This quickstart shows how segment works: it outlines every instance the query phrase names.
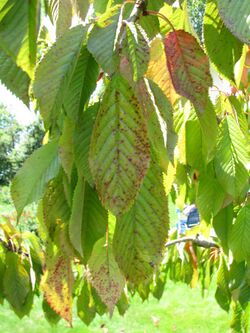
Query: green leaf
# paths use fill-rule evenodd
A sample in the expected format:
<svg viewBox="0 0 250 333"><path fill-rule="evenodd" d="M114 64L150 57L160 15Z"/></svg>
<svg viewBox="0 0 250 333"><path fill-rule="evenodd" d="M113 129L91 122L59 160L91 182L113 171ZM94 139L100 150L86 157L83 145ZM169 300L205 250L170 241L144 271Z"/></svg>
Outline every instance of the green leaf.
<svg viewBox="0 0 250 333"><path fill-rule="evenodd" d="M93 186L94 184L93 178L90 170L88 157L92 133L97 113L99 107L99 103L96 103L85 111L81 113L77 122L73 140L73 147L74 151L75 161L78 171L78 173L83 175L90 185Z"/></svg>
<svg viewBox="0 0 250 333"><path fill-rule="evenodd" d="M48 185L42 201L43 218L43 222L45 226L46 230L46 235L48 239L53 239L53 236L59 220L63 223L68 223L70 216L71 211L68 203L66 197L63 184L61 172L57 177L51 180Z"/></svg>
<svg viewBox="0 0 250 333"><path fill-rule="evenodd" d="M232 251L235 259L240 262L241 261L246 260L250 258L250 244L249 240L250 230L250 205L249 205L242 207L238 214L234 223L230 231L229 238L229 247Z"/></svg>
<svg viewBox="0 0 250 333"><path fill-rule="evenodd" d="M208 98L207 103L203 113L199 112L199 110L195 110L198 117L200 123L202 135L202 153L204 161L207 163L211 161L214 158L217 140L218 130L218 126L216 116L213 105L209 99Z"/></svg>
<svg viewBox="0 0 250 333"><path fill-rule="evenodd" d="M29 275L20 259L16 253L8 252L6 255L6 269L3 277L4 293L6 298L13 308L21 311L23 306L24 306L31 287Z"/></svg>
<svg viewBox="0 0 250 333"><path fill-rule="evenodd" d="M111 314L113 313L114 307L118 300L119 300L125 284L125 280L115 260L114 256L112 252L112 246L106 242L105 237L96 242L91 256L88 262L88 266L90 273L90 281L92 285L96 290L102 300L107 306Z"/></svg>
<svg viewBox="0 0 250 333"><path fill-rule="evenodd" d="M131 283L138 284L147 280L152 274L155 268L162 258L162 252L164 247L164 243L168 234L168 205L167 198L164 192L163 181L161 172L159 166L151 161L151 165L145 178L138 196L132 208L125 214L117 219L113 242L113 246L116 259L125 276Z"/></svg>
<svg viewBox="0 0 250 333"><path fill-rule="evenodd" d="M57 142L53 141L38 149L27 159L12 181L11 189L11 193L13 201L17 211L18 217L20 217L25 206L41 198L43 194L46 185L50 179L54 178L57 174L59 170L58 150L58 146Z"/></svg>
<svg viewBox="0 0 250 333"><path fill-rule="evenodd" d="M216 233L221 242L223 249L227 254L228 252L228 239L230 228L232 227L233 217L233 208L232 204L225 207L214 217L213 222L213 226Z"/></svg>
<svg viewBox="0 0 250 333"><path fill-rule="evenodd" d="M249 162L249 146L244 137L244 136L234 118L232 115L228 115L222 122L219 129L219 134L218 138L217 149L215 157L215 169L217 177L224 190L236 199L244 190L245 192L248 188L248 175L247 166Z"/></svg>
<svg viewBox="0 0 250 333"><path fill-rule="evenodd" d="M144 114L146 120L148 136L150 143L151 147L155 154L157 160L163 171L166 173L167 171L169 159L168 158L166 143L166 133L167 131L166 124L161 116L160 112L155 103L154 97L146 79L141 79L135 87L137 97Z"/></svg>
<svg viewBox="0 0 250 333"><path fill-rule="evenodd" d="M105 235L107 225L108 221L108 215L107 211L103 208L94 189L93 189L81 178L79 178L74 194L72 208L72 212L69 224L69 234L70 240L75 249L79 252L86 262L90 256L94 245L96 241Z"/></svg>
<svg viewBox="0 0 250 333"><path fill-rule="evenodd" d="M210 59L220 73L230 81L235 81L234 72L234 66L241 56L243 46L241 42L235 37L234 37L226 27L220 18L218 9L215 0L207 1L204 19L204 38L206 50L208 54ZM225 60L225 54L227 55Z"/></svg>
<svg viewBox="0 0 250 333"><path fill-rule="evenodd" d="M159 111L161 116L165 122L166 123L167 133L167 144L166 142L167 148L168 156L171 161L173 161L174 155L174 151L177 141L177 135L175 132L173 122L173 109L165 94L163 92L158 86L157 84L150 80L148 80L150 88L153 94L155 101L155 103Z"/></svg>
<svg viewBox="0 0 250 333"><path fill-rule="evenodd" d="M36 53L37 45L36 41L39 28L39 1L37 0L26 1L12 0L1 1L0 6L0 47L4 52L10 56L17 66L22 68L32 79L33 76L33 72L36 60Z"/></svg>
<svg viewBox="0 0 250 333"><path fill-rule="evenodd" d="M89 0L75 0L73 3L75 10L79 17L84 21L88 12L89 8L90 5Z"/></svg>
<svg viewBox="0 0 250 333"><path fill-rule="evenodd" d="M74 125L72 121L69 118L65 117L64 120L63 128L61 136L59 140L59 154L62 166L69 179L71 178L71 174L74 161L73 152L73 139Z"/></svg>
<svg viewBox="0 0 250 333"><path fill-rule="evenodd" d="M123 213L131 207L137 195L149 164L150 157L146 126L139 104L132 88L122 76L117 74L112 79L107 88L95 122L91 143L89 158L91 169L98 193L104 206L116 215Z"/></svg>
<svg viewBox="0 0 250 333"><path fill-rule="evenodd" d="M106 13L101 16L89 35L88 44L88 48L98 63L106 73L114 73L118 66L119 58L117 51L115 53L116 47L117 38L119 34L121 26L121 19L120 6L115 6L110 8Z"/></svg>
<svg viewBox="0 0 250 333"><path fill-rule="evenodd" d="M72 15L72 5L71 0L50 0L49 2L50 10L53 20L54 25L56 25L56 36L59 37L63 35L71 25Z"/></svg>
<svg viewBox="0 0 250 333"><path fill-rule="evenodd" d="M149 60L149 43L148 38L145 32L140 25L132 22L126 22L126 29L127 37L124 52L128 53L128 57L133 69L133 79L136 83L140 78L142 78L145 73L146 72Z"/></svg>
<svg viewBox="0 0 250 333"><path fill-rule="evenodd" d="M71 80L67 90L65 93L65 97L63 106L68 116L74 121L76 121L78 115L83 109L86 102L87 102L95 88L99 72L99 68L97 64L91 54L87 50L86 46L83 46L78 60Z"/></svg>
<svg viewBox="0 0 250 333"><path fill-rule="evenodd" d="M248 0L241 0L240 2L237 0L218 0L218 6L220 15L225 24L230 31L239 39L244 43L250 45L250 8Z"/></svg>
<svg viewBox="0 0 250 333"><path fill-rule="evenodd" d="M38 100L42 115L47 126L48 127L57 120L57 117L60 112L72 77L86 34L86 29L80 25L69 30L51 47L38 66L36 71L34 85L33 84L34 95Z"/></svg>
<svg viewBox="0 0 250 333"><path fill-rule="evenodd" d="M81 292L77 299L77 313L79 318L88 326L94 319L96 314L96 310L93 298L91 294L90 288L89 285L85 279L82 287Z"/></svg>
<svg viewBox="0 0 250 333"><path fill-rule="evenodd" d="M19 67L15 63L10 56L8 56L0 47L0 78L2 83L15 95L21 100L22 100L24 104L28 106L29 105L29 101L28 92L30 81L29 76Z"/></svg>
<svg viewBox="0 0 250 333"><path fill-rule="evenodd" d="M176 92L190 100L199 110L202 113L206 107L208 97L208 89L212 84L212 79L210 74L208 58L194 37L190 34L182 30L178 30L169 33L166 37L164 42L167 59L167 64Z"/></svg>
<svg viewBox="0 0 250 333"><path fill-rule="evenodd" d="M211 217L215 216L220 210L223 204L225 194L220 184L211 171L210 174L208 172L200 175L199 180L197 197L196 201L199 212L202 217L208 222L210 222Z"/></svg>
<svg viewBox="0 0 250 333"><path fill-rule="evenodd" d="M220 258L220 264L217 275L217 288L216 292L215 297L218 303L221 307L223 309L226 311L229 311L230 305L231 297L229 289L229 274L227 266L227 264L224 257L222 255Z"/></svg>
<svg viewBox="0 0 250 333"><path fill-rule="evenodd" d="M202 138L200 125L197 119L193 119L195 120L190 120L186 121L185 126L185 146L186 160L186 164L193 167L193 168L198 170L202 169L203 164L202 153Z"/></svg>
<svg viewBox="0 0 250 333"><path fill-rule="evenodd" d="M46 319L51 325L56 325L59 321L61 319L59 315L51 308L46 300L47 299L44 299L42 305L43 312Z"/></svg>

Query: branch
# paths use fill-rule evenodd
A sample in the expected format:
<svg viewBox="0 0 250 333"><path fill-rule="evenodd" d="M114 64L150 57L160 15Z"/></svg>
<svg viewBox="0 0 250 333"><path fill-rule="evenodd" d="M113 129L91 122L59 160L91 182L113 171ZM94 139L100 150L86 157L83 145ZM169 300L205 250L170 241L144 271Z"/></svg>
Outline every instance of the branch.
<svg viewBox="0 0 250 333"><path fill-rule="evenodd" d="M19 248L16 247L14 243L10 240L8 242L4 241L1 237L0 239L0 242L6 250L11 252L21 254L27 257L29 256L28 253L24 252Z"/></svg>
<svg viewBox="0 0 250 333"><path fill-rule="evenodd" d="M135 5L127 21L132 22L136 22L139 18L140 14L141 14L145 13L146 9L146 1L144 0L137 0L135 3Z"/></svg>
<svg viewBox="0 0 250 333"><path fill-rule="evenodd" d="M190 241L200 247L207 248L211 248L213 247L220 248L218 244L207 240L205 239L200 239L196 236L197 237L185 237L173 240L166 243L165 242L165 247L170 247L170 246L184 242L188 242Z"/></svg>

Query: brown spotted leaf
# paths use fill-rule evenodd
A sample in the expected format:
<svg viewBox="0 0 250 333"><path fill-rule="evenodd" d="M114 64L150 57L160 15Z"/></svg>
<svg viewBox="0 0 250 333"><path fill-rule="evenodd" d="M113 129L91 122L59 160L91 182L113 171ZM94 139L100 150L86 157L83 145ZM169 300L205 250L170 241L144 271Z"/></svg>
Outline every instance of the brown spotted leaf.
<svg viewBox="0 0 250 333"><path fill-rule="evenodd" d="M98 113L95 123L91 141L89 156L90 168L96 185L97 191L104 207L110 210L114 215L118 215L128 210L134 202L148 168L150 158L149 145L145 121L140 106L131 86L122 76L118 74L113 77L104 94L103 101Z"/></svg>
<svg viewBox="0 0 250 333"><path fill-rule="evenodd" d="M107 245L104 237L96 242L91 256L88 263L89 271L90 274L89 279L92 285L96 290L104 304L106 304L111 314L113 312L115 305L120 298L122 292L125 284L125 278L121 273L117 263L116 262L113 254L111 245Z"/></svg>
<svg viewBox="0 0 250 333"><path fill-rule="evenodd" d="M159 165L151 160L151 165L145 178L138 196L132 208L125 214L117 219L113 242L113 248L116 259L120 268L128 280L132 283L136 285L144 282L152 276L155 268L162 259L162 252L164 248L164 244L168 234L169 221L168 216L168 202L164 191L162 174Z"/></svg>
<svg viewBox="0 0 250 333"><path fill-rule="evenodd" d="M189 99L202 112L205 108L207 103L208 89L212 84L212 79L210 74L208 58L194 37L190 34L182 30L177 30L169 33L166 37L164 42L167 59L167 66L171 76L173 84L177 93Z"/></svg>
<svg viewBox="0 0 250 333"><path fill-rule="evenodd" d="M47 251L46 260L46 269L42 278L41 285L41 290L43 291L46 301L55 312L71 324L72 320L72 296L73 274L71 268L71 260L64 254L60 252L51 246L51 248Z"/></svg>

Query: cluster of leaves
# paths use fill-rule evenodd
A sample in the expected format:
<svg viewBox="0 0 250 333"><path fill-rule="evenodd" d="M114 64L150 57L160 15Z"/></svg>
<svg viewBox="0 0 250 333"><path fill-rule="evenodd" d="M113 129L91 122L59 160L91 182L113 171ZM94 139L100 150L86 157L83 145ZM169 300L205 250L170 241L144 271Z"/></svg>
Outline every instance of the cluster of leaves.
<svg viewBox="0 0 250 333"><path fill-rule="evenodd" d="M9 185L17 171L22 165L28 156L31 155L34 150L38 148L42 145L42 140L44 135L44 131L41 122L34 122L27 126L21 126L16 120L14 116L9 113L5 106L0 105L0 185Z"/></svg>
<svg viewBox="0 0 250 333"><path fill-rule="evenodd" d="M224 310L233 309L234 317L231 326L237 331L247 330L247 318L249 311L249 265L250 249L248 239L250 234L248 190L249 146L248 116L249 84L243 77L247 70L250 7L248 0L207 0L203 24L204 46L194 37L187 1L181 1L181 7L174 1L153 0L132 2L96 0L90 3L85 0L59 0L22 2L5 0L0 5L0 49L1 55L0 78L27 105L30 98L36 100L50 140L29 157L14 179L12 185L12 195L19 219L25 206L39 200L38 215L42 250L44 254L40 270L31 271L33 260L20 257L18 248L4 249L6 264L23 272L23 276L15 275L15 288L4 289L3 293L13 307L26 314L29 310L26 306L29 292L22 296L19 304L13 303L9 297L31 285L36 277L34 291L40 289L44 295L47 318L56 322L59 316L71 323L73 297L77 297L78 315L87 324L94 318L96 313L113 312L115 305L122 314L127 308L127 290L138 293L145 299L151 291L159 298L167 277L184 281L194 286L200 277L204 288L208 287L213 269L218 266L216 299ZM212 250L201 250L189 243L181 250L176 248L164 251L169 229L168 195L181 210L185 203L196 203L202 220L199 230L209 237L210 226L214 227L219 245ZM209 70L212 65L232 86L230 94L218 92L215 102L211 102L209 93L214 84ZM37 46L36 41L44 39L43 15L48 15L55 29L56 40L48 49L49 39ZM13 281L11 272L3 274Z"/></svg>

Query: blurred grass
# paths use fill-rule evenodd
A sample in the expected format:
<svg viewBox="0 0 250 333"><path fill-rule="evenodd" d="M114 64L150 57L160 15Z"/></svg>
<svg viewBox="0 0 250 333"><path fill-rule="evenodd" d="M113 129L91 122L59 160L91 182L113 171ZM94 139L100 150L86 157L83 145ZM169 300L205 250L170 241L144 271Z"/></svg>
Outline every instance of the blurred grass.
<svg viewBox="0 0 250 333"><path fill-rule="evenodd" d="M169 333L173 332L182 333L228 333L229 315L218 306L214 298L214 291L212 288L205 298L202 298L199 289L191 289L185 285L180 283L175 284L170 281L167 284L166 289L160 302L152 297L143 303L137 295L132 299L131 306L122 318L115 309L112 320L106 315L102 317L97 316L92 324L88 328L75 316L73 329L67 328L67 324L61 320L56 327L51 327L44 318L41 308L41 300L37 299L35 301L34 307L29 316L20 320L9 308L8 304L4 304L0 309L0 332L11 333L103 333ZM154 320L159 323L154 325Z"/></svg>

